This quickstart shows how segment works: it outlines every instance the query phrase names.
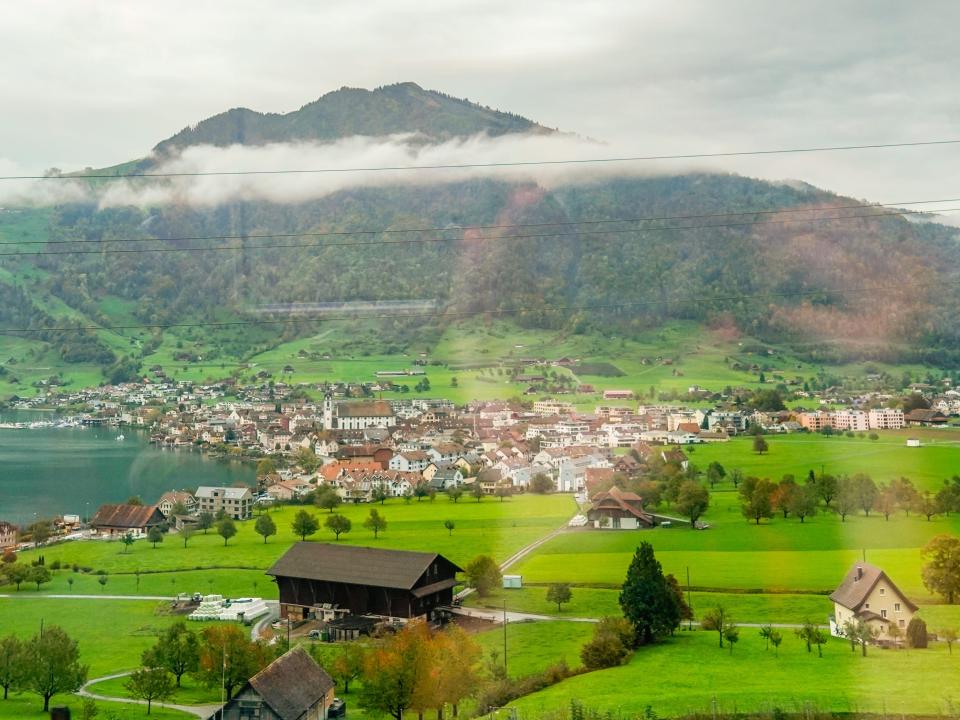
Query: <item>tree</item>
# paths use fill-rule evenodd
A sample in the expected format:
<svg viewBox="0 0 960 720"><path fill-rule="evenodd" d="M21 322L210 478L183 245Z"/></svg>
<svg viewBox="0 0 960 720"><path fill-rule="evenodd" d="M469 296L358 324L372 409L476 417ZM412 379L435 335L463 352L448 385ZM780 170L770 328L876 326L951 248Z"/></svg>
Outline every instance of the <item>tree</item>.
<svg viewBox="0 0 960 720"><path fill-rule="evenodd" d="M151 668L143 667L130 675L124 685L125 689L133 697L147 702L147 715L151 715L152 703L155 699L161 702L170 698L175 690L171 675L164 668L156 667Z"/></svg>
<svg viewBox="0 0 960 720"><path fill-rule="evenodd" d="M14 584L16 586L16 590L19 592L21 584L28 579L30 568L20 563L17 563L6 567L4 573L10 583Z"/></svg>
<svg viewBox="0 0 960 720"><path fill-rule="evenodd" d="M389 495L388 491L384 483L378 483L373 488L371 494L371 498L373 502L378 502L382 505L384 504L386 499L388 499Z"/></svg>
<svg viewBox="0 0 960 720"><path fill-rule="evenodd" d="M453 501L456 504L462 496L464 491L459 486L454 486L447 489L446 492L449 500Z"/></svg>
<svg viewBox="0 0 960 720"><path fill-rule="evenodd" d="M10 688L18 688L23 681L25 660L26 645L14 635L0 637L0 686L3 690L3 699L7 701Z"/></svg>
<svg viewBox="0 0 960 720"><path fill-rule="evenodd" d="M786 475L776 486L771 495L771 501L774 508L782 513L784 519L787 518L791 510L791 502L798 489L798 488L792 475Z"/></svg>
<svg viewBox="0 0 960 720"><path fill-rule="evenodd" d="M275 522L269 514L260 515L255 522L254 527L255 532L263 537L264 543L266 545L268 537L277 534L277 528Z"/></svg>
<svg viewBox="0 0 960 720"><path fill-rule="evenodd" d="M42 545L49 539L53 531L52 523L48 520L40 520L28 526L27 530L34 542L38 545Z"/></svg>
<svg viewBox="0 0 960 720"><path fill-rule="evenodd" d="M561 605L572 601L572 592L569 583L557 583L549 585L545 600L552 603L556 603L558 613L561 612Z"/></svg>
<svg viewBox="0 0 960 720"><path fill-rule="evenodd" d="M929 591L943 595L949 604L953 604L960 594L960 538L943 534L936 536L930 540L921 552L921 557L926 561L923 566L921 574L924 585Z"/></svg>
<svg viewBox="0 0 960 720"><path fill-rule="evenodd" d="M448 519L443 522L444 527L448 530L448 537L452 536L452 532L455 528L455 524L453 520Z"/></svg>
<svg viewBox="0 0 960 720"><path fill-rule="evenodd" d="M869 475L862 473L857 473L851 479L854 485L860 508L864 511L865 516L869 516L870 510L874 508L878 495L878 490L876 484Z"/></svg>
<svg viewBox="0 0 960 720"><path fill-rule="evenodd" d="M328 485L324 485L315 493L315 502L320 509L325 509L332 513L341 503L341 499L334 488Z"/></svg>
<svg viewBox="0 0 960 720"><path fill-rule="evenodd" d="M760 637L765 640L765 650L769 649L770 642L770 638L774 629L772 625L769 624L761 626L759 633Z"/></svg>
<svg viewBox="0 0 960 720"><path fill-rule="evenodd" d="M152 545L154 550L156 549L156 545L163 542L164 538L164 532L160 527L155 525L149 529L147 539Z"/></svg>
<svg viewBox="0 0 960 720"><path fill-rule="evenodd" d="M856 485L849 476L841 476L838 480L836 500L836 511L841 517L841 521L845 522L846 517L852 512L854 512L859 502L859 493Z"/></svg>
<svg viewBox="0 0 960 720"><path fill-rule="evenodd" d="M363 673L366 651L361 644L354 642L344 643L339 652L331 663L326 657L314 657L318 662L322 662L329 668L331 676L342 687L344 694L349 694L349 686L351 682L359 678Z"/></svg>
<svg viewBox="0 0 960 720"><path fill-rule="evenodd" d="M744 481L740 488L741 510L745 518L753 520L759 525L761 518L773 518L773 510L772 497L776 487L770 480L750 477Z"/></svg>
<svg viewBox="0 0 960 720"><path fill-rule="evenodd" d="M201 512L198 517L197 527L203 530L204 534L207 534L208 529L212 528L214 524L214 517L212 513L206 512Z"/></svg>
<svg viewBox="0 0 960 720"><path fill-rule="evenodd" d="M294 461L308 474L315 472L319 465L319 461L313 449L306 447L298 447L294 454Z"/></svg>
<svg viewBox="0 0 960 720"><path fill-rule="evenodd" d="M941 508L935 497L931 496L930 491L925 491L915 506L918 512L926 517L928 522L932 520L932 517L940 512Z"/></svg>
<svg viewBox="0 0 960 720"><path fill-rule="evenodd" d="M530 491L537 494L546 494L552 492L554 489L554 483L550 476L544 473L535 474L530 483Z"/></svg>
<svg viewBox="0 0 960 720"><path fill-rule="evenodd" d="M348 533L352 528L352 524L351 520L342 514L337 513L326 516L325 525L326 527L335 534L335 539L338 541L341 534Z"/></svg>
<svg viewBox="0 0 960 720"><path fill-rule="evenodd" d="M768 444L765 438L761 435L755 435L753 442L753 451L758 454L761 455L769 450Z"/></svg>
<svg viewBox="0 0 960 720"><path fill-rule="evenodd" d="M129 552L129 548L134 544L135 540L131 532L127 532L120 538L121 542L124 546L124 552L125 554Z"/></svg>
<svg viewBox="0 0 960 720"><path fill-rule="evenodd" d="M103 592L108 581L108 575L104 572L98 576L98 582L101 587L101 592Z"/></svg>
<svg viewBox="0 0 960 720"><path fill-rule="evenodd" d="M783 640L782 634L779 630L773 629L770 634L769 640L771 645L773 645L775 649L775 655L778 656L778 649Z"/></svg>
<svg viewBox="0 0 960 720"><path fill-rule="evenodd" d="M723 465L716 461L712 461L708 466L706 473L707 480L712 488L726 476L726 471L723 466Z"/></svg>
<svg viewBox="0 0 960 720"><path fill-rule="evenodd" d="M495 496L499 498L502 503L505 498L512 496L513 492L513 486L506 482L501 482L496 485L494 492Z"/></svg>
<svg viewBox="0 0 960 720"><path fill-rule="evenodd" d="M381 515L376 508L371 508L370 512L367 518L364 522L364 527L372 531L376 540L380 532L384 531L387 527L387 521L385 517Z"/></svg>
<svg viewBox="0 0 960 720"><path fill-rule="evenodd" d="M176 687L181 687L181 677L187 673L194 672L198 669L200 645L198 636L181 620L162 631L153 647L143 652L142 661L144 667L162 668L171 673L175 679Z"/></svg>
<svg viewBox="0 0 960 720"><path fill-rule="evenodd" d="M791 496L789 506L789 511L799 518L801 523L805 523L805 518L813 516L817 514L817 495L814 487L807 485L805 486L797 486Z"/></svg>
<svg viewBox="0 0 960 720"><path fill-rule="evenodd" d="M958 631L954 628L942 628L936 632L938 637L946 643L948 648L948 652L952 655L952 645L958 640ZM0 646L0 657L2 657L2 646Z"/></svg>
<svg viewBox="0 0 960 720"><path fill-rule="evenodd" d="M487 597L492 590L502 585L502 575L498 565L494 559L487 555L479 555L469 562L464 570L466 577L467 585L475 589L480 597Z"/></svg>
<svg viewBox="0 0 960 720"><path fill-rule="evenodd" d="M928 633L926 624L924 620L918 616L914 616L907 625L906 632L906 636L908 644L911 648L922 649L928 647Z"/></svg>
<svg viewBox="0 0 960 720"><path fill-rule="evenodd" d="M816 628L812 633L810 639L811 643L817 646L818 656L822 658L822 646L828 642L829 638L829 634L824 630L820 628Z"/></svg>
<svg viewBox="0 0 960 720"><path fill-rule="evenodd" d="M705 513L709 506L709 492L701 483L694 480L686 480L679 486L675 503L675 510L680 514L689 519L691 527L695 529L697 519Z"/></svg>
<svg viewBox="0 0 960 720"><path fill-rule="evenodd" d="M185 525L180 529L180 536L183 542L184 549L186 548L189 541L195 532L192 527Z"/></svg>
<svg viewBox="0 0 960 720"><path fill-rule="evenodd" d="M29 581L36 584L37 589L39 592L41 584L49 583L52 579L52 573L43 565L37 565L30 568L28 576Z"/></svg>
<svg viewBox="0 0 960 720"><path fill-rule="evenodd" d="M479 504L482 499L484 495L483 489L480 483L478 478L474 480L471 490L471 494Z"/></svg>
<svg viewBox="0 0 960 720"><path fill-rule="evenodd" d="M431 673L430 631L425 623L409 626L384 640L366 655L360 698L360 704L367 710L377 714L388 714L396 720L402 720L405 709L417 706L421 714L425 707L428 687L424 687Z"/></svg>
<svg viewBox="0 0 960 720"><path fill-rule="evenodd" d="M729 476L734 486L734 489L737 490L740 484L743 480L743 472L739 468L735 468L729 472Z"/></svg>
<svg viewBox="0 0 960 720"><path fill-rule="evenodd" d="M625 616L633 626L635 633L634 644L648 644L660 637L673 632L680 625L681 611L670 585L664 576L661 565L655 558L653 547L647 542L642 542L637 549L629 567L619 598L619 602Z"/></svg>
<svg viewBox="0 0 960 720"><path fill-rule="evenodd" d="M313 514L305 510L301 509L296 514L291 524L291 528L295 534L301 537L301 541L305 541L307 536L311 536L317 532L319 528L319 522Z"/></svg>
<svg viewBox="0 0 960 720"><path fill-rule="evenodd" d="M829 507L838 490L838 482L835 476L822 473L816 477L813 484L819 497L823 500L824 504Z"/></svg>
<svg viewBox="0 0 960 720"><path fill-rule="evenodd" d="M796 636L805 642L807 651L808 653L812 652L812 648L814 641L817 628L813 623L808 620L800 627L795 629Z"/></svg>
<svg viewBox="0 0 960 720"><path fill-rule="evenodd" d="M582 646L580 653L581 661L586 669L591 670L620 666L628 656L633 642L633 629L629 622L623 618L605 617L594 627L594 634L591 640Z"/></svg>
<svg viewBox="0 0 960 720"><path fill-rule="evenodd" d="M711 631L716 631L718 634L719 647L723 649L724 633L724 629L730 622L727 611L724 606L718 604L706 612L701 620L701 626L704 630Z"/></svg>
<svg viewBox="0 0 960 720"><path fill-rule="evenodd" d="M885 520L889 521L891 515L896 512L898 504L895 488L888 484L882 484L879 489L877 499L875 505L875 509L883 515Z"/></svg>
<svg viewBox="0 0 960 720"><path fill-rule="evenodd" d="M277 469L275 461L270 457L260 459L256 466L256 475L258 478L276 473Z"/></svg>
<svg viewBox="0 0 960 720"><path fill-rule="evenodd" d="M727 642L729 646L729 651L732 656L734 645L739 641L739 627L731 623L729 623L723 627L723 637Z"/></svg>
<svg viewBox="0 0 960 720"><path fill-rule="evenodd" d="M238 532L234 520L228 517L225 517L216 523L216 531L224 540L224 545L226 546L230 538L234 537Z"/></svg>
<svg viewBox="0 0 960 720"><path fill-rule="evenodd" d="M228 700L232 698L234 690L266 666L270 659L270 653L264 646L250 641L248 635L242 628L235 625L220 625L206 628L201 633L197 678L208 687L219 687L222 683Z"/></svg>
<svg viewBox="0 0 960 720"><path fill-rule="evenodd" d="M23 679L24 688L43 697L43 712L49 712L49 699L59 693L74 693L86 682L88 670L87 666L81 665L78 646L60 627L55 625L45 628L43 632L34 636L27 642L24 654Z"/></svg>

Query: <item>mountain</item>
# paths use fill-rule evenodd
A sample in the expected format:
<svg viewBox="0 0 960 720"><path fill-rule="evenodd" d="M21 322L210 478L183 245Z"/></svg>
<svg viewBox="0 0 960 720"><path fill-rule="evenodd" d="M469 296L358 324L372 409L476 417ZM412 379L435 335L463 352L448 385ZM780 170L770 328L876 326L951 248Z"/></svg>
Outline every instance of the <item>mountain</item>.
<svg viewBox="0 0 960 720"><path fill-rule="evenodd" d="M546 128L520 116L499 111L434 91L423 89L414 83L406 82L369 90L345 87L325 95L293 112L282 114L257 112L246 108L235 108L202 121L157 144L153 151L161 157L192 145L205 144L223 146L235 144L262 145L270 143L304 141L330 141L354 135L381 136L403 133L420 133L437 140L483 133L493 136L515 132L552 132Z"/></svg>
<svg viewBox="0 0 960 720"><path fill-rule="evenodd" d="M960 245L956 228L883 214L872 217L857 202L801 183L774 183L733 175L692 173L673 176L621 177L539 185L531 181L484 178L439 184L349 188L297 204L239 201L208 207L168 204L147 209L76 203L0 217L0 234L10 238L35 237L57 242L47 249L88 251L97 240L136 239L145 253L50 254L29 258L0 258L0 339L5 327L60 328L73 325L174 325L242 320L271 303L427 300L448 314L488 313L530 328L631 335L674 320L690 320L790 346L802 357L831 363L861 358L960 366ZM327 141L354 134L420 133L426 143L464 135L554 132L530 120L404 83L373 90L340 89L289 114L266 114L240 109L214 116L159 143L149 164L191 144L255 144L306 140ZM207 361L244 359L273 345L320 331L323 321L302 319L272 326L172 327L154 330L99 332L47 330L37 334L32 356L103 366L107 377L120 378L141 366L202 356ZM437 337L448 320L391 318L380 322L384 347L399 352L414 338ZM368 232L375 229L452 228L447 234L412 235ZM241 250L217 250L239 242L185 238L248 237ZM668 220L596 224L596 220L672 217ZM260 240L255 236L300 233L310 236ZM467 226L500 226L481 230L456 230Z"/></svg>

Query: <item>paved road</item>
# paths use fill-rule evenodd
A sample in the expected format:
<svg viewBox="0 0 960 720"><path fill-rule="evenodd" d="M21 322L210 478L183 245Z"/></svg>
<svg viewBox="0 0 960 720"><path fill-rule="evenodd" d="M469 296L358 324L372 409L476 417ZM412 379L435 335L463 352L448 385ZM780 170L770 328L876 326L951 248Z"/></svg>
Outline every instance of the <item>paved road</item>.
<svg viewBox="0 0 960 720"><path fill-rule="evenodd" d="M126 703L147 706L147 701L123 697L106 696L89 692L88 688L96 683L125 677L131 674L129 671L91 679L78 691L78 695L96 700ZM220 708L220 704L190 706L157 702L153 701L153 706L180 711L205 720Z"/></svg>

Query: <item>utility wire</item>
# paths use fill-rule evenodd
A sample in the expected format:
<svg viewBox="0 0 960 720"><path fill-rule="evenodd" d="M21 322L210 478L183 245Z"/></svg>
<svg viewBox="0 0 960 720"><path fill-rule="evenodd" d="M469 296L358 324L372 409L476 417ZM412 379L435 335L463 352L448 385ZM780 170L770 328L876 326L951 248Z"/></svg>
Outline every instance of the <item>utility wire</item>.
<svg viewBox="0 0 960 720"><path fill-rule="evenodd" d="M615 234L669 232L702 229L727 228L766 225L785 225L793 223L831 222L884 217L899 217L928 213L918 210L903 210L886 212L813 218L795 218L728 223L720 223L642 228L627 228L539 234L518 234L472 238L455 237L414 238L374 241L351 241L327 243L279 243L267 245L238 245L195 247L118 248L110 249L0 252L0 257L38 257L64 255L95 255L161 253L241 251L264 249L325 248L358 246L365 247L377 247L389 245L408 245L412 244L510 240L594 236ZM958 211L960 207L939 209L940 213ZM160 238L153 241L164 242Z"/></svg>
<svg viewBox="0 0 960 720"><path fill-rule="evenodd" d="M275 233L244 235L189 236L158 238L149 237L137 238L117 238L2 241L0 245L104 244L109 243L170 242L216 240L243 240L278 239L304 237L331 237L369 235L383 235L436 232L460 232L522 228L565 227L584 225L592 226L596 225L702 219L759 215L768 215L853 209L896 208L908 206L938 204L950 202L960 202L960 198L937 199L884 203L857 203L842 205L814 206L795 206L769 209L722 212L699 214L651 216L629 218L597 219L525 223L410 228L389 228L315 232ZM927 212L934 213L945 211L942 209L934 209Z"/></svg>
<svg viewBox="0 0 960 720"><path fill-rule="evenodd" d="M396 319L411 318L456 319L478 316L496 316L520 314L529 311L529 307L483 310L424 313L380 313L309 317L257 319L184 323L149 323L143 324L72 326L0 329L0 334L25 333L107 331L148 329L198 328L217 328L283 324L301 321L327 321L369 319ZM569 312L637 308L685 303L689 302L703 305L707 303L779 298L867 294L871 296L889 294L913 287L926 288L957 285L957 281L903 283L891 289L890 284L785 292L769 292L725 295L711 297L697 296L633 302L584 305L554 306L551 310Z"/></svg>
<svg viewBox="0 0 960 720"><path fill-rule="evenodd" d="M454 169L512 167L617 163L716 158L810 153L955 145L960 144L960 139L942 140L798 148L661 155L632 156L599 158L452 164L407 165L340 168L294 169L217 171L134 173L120 175L100 174L72 175L16 175L0 176L0 180L73 180L94 179L113 180L129 178L150 178L306 174Z"/></svg>

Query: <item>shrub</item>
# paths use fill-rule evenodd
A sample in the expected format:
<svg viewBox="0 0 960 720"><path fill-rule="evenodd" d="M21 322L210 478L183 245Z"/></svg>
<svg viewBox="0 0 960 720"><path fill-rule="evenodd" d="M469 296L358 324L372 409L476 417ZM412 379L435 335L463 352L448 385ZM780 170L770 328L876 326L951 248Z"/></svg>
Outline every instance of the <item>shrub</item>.
<svg viewBox="0 0 960 720"><path fill-rule="evenodd" d="M908 645L912 648L927 648L928 644L928 636L926 623L920 617L913 617L907 627L906 634Z"/></svg>

